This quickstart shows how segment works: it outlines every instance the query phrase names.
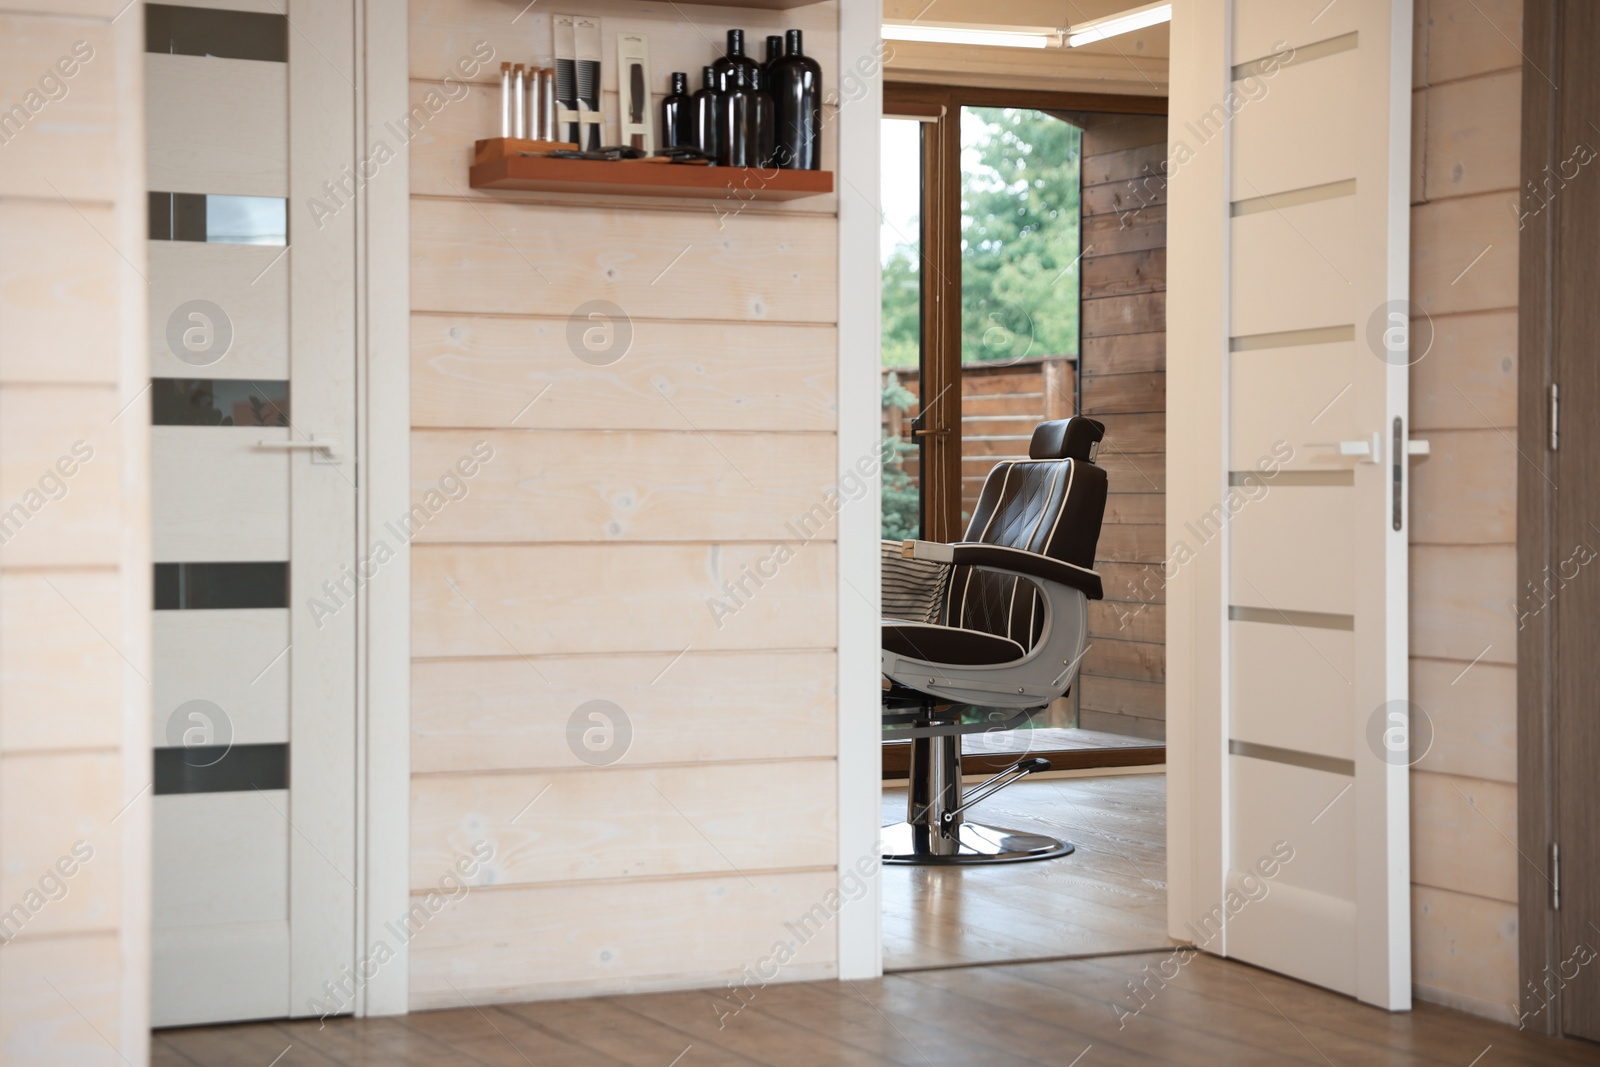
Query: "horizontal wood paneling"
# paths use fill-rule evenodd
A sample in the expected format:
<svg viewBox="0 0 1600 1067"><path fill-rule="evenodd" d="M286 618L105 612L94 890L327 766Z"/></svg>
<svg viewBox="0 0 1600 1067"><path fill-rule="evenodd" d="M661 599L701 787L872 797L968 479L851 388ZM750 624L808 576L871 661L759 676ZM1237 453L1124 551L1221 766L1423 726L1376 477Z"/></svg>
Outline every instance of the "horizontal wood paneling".
<svg viewBox="0 0 1600 1067"><path fill-rule="evenodd" d="M113 422L120 405L116 392L107 386L0 386L0 562L9 567L115 565L122 551L122 530L106 521L105 501L118 491L122 469L121 434Z"/></svg>
<svg viewBox="0 0 1600 1067"><path fill-rule="evenodd" d="M1514 310L1432 316L1434 342L1431 351L1412 367L1411 407L1413 432L1420 433L1436 429L1477 429L1495 427L1508 430L1516 426L1517 358L1517 314Z"/></svg>
<svg viewBox="0 0 1600 1067"><path fill-rule="evenodd" d="M1083 386L1085 409L1099 413L1164 412L1166 404L1165 385L1165 373L1160 371L1142 374L1097 374L1085 376Z"/></svg>
<svg viewBox="0 0 1600 1067"><path fill-rule="evenodd" d="M1429 200L1521 187L1519 154L1506 151L1507 136L1514 138L1520 127L1521 71L1513 70L1429 88L1426 136L1426 195Z"/></svg>
<svg viewBox="0 0 1600 1067"><path fill-rule="evenodd" d="M1432 745L1415 766L1420 770L1513 783L1516 779L1516 668L1497 664L1415 659L1410 664L1411 700L1425 712L1434 731Z"/></svg>
<svg viewBox="0 0 1600 1067"><path fill-rule="evenodd" d="M1515 593L1515 551L1512 545L1496 546L1416 546L1410 550L1411 634L1411 655L1469 662L1480 657L1483 663L1514 663L1516 657L1515 634L1516 619L1509 599Z"/></svg>
<svg viewBox="0 0 1600 1067"><path fill-rule="evenodd" d="M1514 1022L1517 999L1517 910L1514 904L1417 885L1412 889L1413 977L1417 998Z"/></svg>
<svg viewBox="0 0 1600 1067"><path fill-rule="evenodd" d="M104 164L117 156L118 82L114 69L119 60L113 53L113 36L109 25L32 15L0 15L0 98L9 117L0 128L4 135L5 165L0 168L0 197L27 197L54 202L62 199L110 204L118 193L118 169ZM50 74L60 78L57 61L74 59L73 47L81 41L80 55L89 55L87 63L79 61L72 79L59 79L66 91L49 101L40 90L40 80ZM100 235L115 246L121 237L114 229ZM30 114L25 124L14 118L13 105ZM135 263L141 257L129 253Z"/></svg>
<svg viewBox="0 0 1600 1067"><path fill-rule="evenodd" d="M1086 673L1080 678L1079 693L1082 707L1096 710L1152 719L1165 719L1165 687L1160 681L1144 681Z"/></svg>
<svg viewBox="0 0 1600 1067"><path fill-rule="evenodd" d="M1510 191L1436 201L1412 210L1411 297L1432 315L1513 307L1517 300L1518 259L1516 193Z"/></svg>
<svg viewBox="0 0 1600 1067"><path fill-rule="evenodd" d="M1165 603L1165 583L1164 568L1159 564L1125 563L1101 561L1095 565L1101 577L1106 600L1140 603Z"/></svg>
<svg viewBox="0 0 1600 1067"><path fill-rule="evenodd" d="M1110 182L1125 182L1141 178L1152 172L1160 173L1166 161L1166 145L1163 141L1109 151L1098 151L1091 132L1089 145L1085 147L1080 179L1084 186L1095 186Z"/></svg>
<svg viewBox="0 0 1600 1067"><path fill-rule="evenodd" d="M20 940L5 947L0 972L0 1047L5 1048L7 1063L16 1067L59 1067L64 1064L105 1067L129 1062L140 1053L129 1047L125 1057L107 1043L108 1036L117 1034L122 1013L122 946L116 933ZM71 1001L62 997L69 990ZM49 976L49 985L40 976Z"/></svg>
<svg viewBox="0 0 1600 1067"><path fill-rule="evenodd" d="M1164 643L1166 626L1165 605L1156 603L1124 603L1101 601L1090 603L1088 614L1089 621L1088 632L1092 640L1121 640L1151 643Z"/></svg>
<svg viewBox="0 0 1600 1067"><path fill-rule="evenodd" d="M0 201L0 382L69 382L115 384L118 369L116 348L103 342L117 330L116 284L120 272L132 275L135 269L120 257L113 243L117 233L115 212L108 206L88 204L77 207L64 201ZM62 351L74 352L78 358L61 360ZM38 344L40 338L51 338L51 344Z"/></svg>
<svg viewBox="0 0 1600 1067"><path fill-rule="evenodd" d="M1102 449L1114 455L1120 454L1134 457L1134 462L1142 465L1144 460L1141 454L1152 454L1157 460L1150 465L1164 464L1165 446L1165 412L1138 414L1118 414L1090 415L1106 425L1106 436Z"/></svg>
<svg viewBox="0 0 1600 1067"><path fill-rule="evenodd" d="M741 971L771 958L777 941L791 943L795 958L777 970L779 982L831 977L836 959L836 935L827 926L804 943L786 927L820 905L838 884L834 872L754 873L746 878L735 875L670 880L475 890L440 908L410 942L412 1010L458 1004L464 995L474 1003L566 998L610 992L717 986L724 980L744 981Z"/></svg>
<svg viewBox="0 0 1600 1067"><path fill-rule="evenodd" d="M574 772L532 772L485 775L425 775L413 782L411 880L414 892L432 890L457 857L471 855L476 842L486 842L495 851L469 883L503 888L512 885L702 874L750 873L761 870L832 866L837 828L835 766L831 759L782 763L714 763L693 767L637 769L618 765L592 774L573 757ZM764 795L785 797L785 831L774 833L769 811L762 805L729 803L729 797Z"/></svg>
<svg viewBox="0 0 1600 1067"><path fill-rule="evenodd" d="M833 647L835 637L834 552L830 544L804 546L759 589L751 579L745 586L750 594L732 614L714 615L713 605L732 602L720 583L737 581L763 561L775 559L771 546L617 544L542 546L414 546L413 551L413 655L418 657L539 655L602 652L680 652L686 647L709 650Z"/></svg>
<svg viewBox="0 0 1600 1067"><path fill-rule="evenodd" d="M1430 431L1431 453L1412 462L1411 531L1411 544L1513 544L1516 539L1516 486L1520 459L1512 440L1502 431L1489 429L1464 431Z"/></svg>
<svg viewBox="0 0 1600 1067"><path fill-rule="evenodd" d="M1161 683L1165 681L1165 667L1164 644L1149 642L1117 641L1105 641L1095 644L1095 674L1108 678L1122 679L1140 682ZM1085 692L1097 687L1086 685Z"/></svg>
<svg viewBox="0 0 1600 1067"><path fill-rule="evenodd" d="M1521 68L1522 0L1429 0L1427 12L1427 79L1434 85L1488 72ZM1501 138L1507 149L1514 149L1516 143L1514 131L1509 139Z"/></svg>
<svg viewBox="0 0 1600 1067"><path fill-rule="evenodd" d="M632 741L622 761L628 766L829 756L836 746L835 662L829 652L689 652L685 654L607 655L603 657L540 657L531 664L520 659L421 660L412 667L412 772L573 768L567 722L581 705L593 699L613 702L628 718Z"/></svg>
<svg viewBox="0 0 1600 1067"><path fill-rule="evenodd" d="M1086 215L1083 220L1080 239L1085 250L1084 259L1163 248L1166 243L1166 207L1153 206L1125 216L1121 213L1098 215Z"/></svg>
<svg viewBox="0 0 1600 1067"><path fill-rule="evenodd" d="M412 309L428 311L571 315L589 300L606 300L619 307L625 316L832 323L837 313L835 224L832 219L747 215L726 226L705 212L651 212L646 225L629 213L592 208L414 199L412 215Z"/></svg>
<svg viewBox="0 0 1600 1067"><path fill-rule="evenodd" d="M1164 291L1166 279L1166 251L1163 246L1146 250L1110 255L1097 255L1085 257L1082 267L1082 291L1101 297Z"/></svg>
<svg viewBox="0 0 1600 1067"><path fill-rule="evenodd" d="M1412 880L1415 885L1446 889L1513 903L1517 897L1516 792L1515 785L1419 771L1411 775Z"/></svg>
<svg viewBox="0 0 1600 1067"><path fill-rule="evenodd" d="M1094 373L1135 373L1165 370L1165 334L1142 333L1088 338L1082 339L1082 358L1085 369L1094 368Z"/></svg>
<svg viewBox="0 0 1600 1067"><path fill-rule="evenodd" d="M0 898L7 910L33 896L32 915L19 931L9 923L0 933L19 941L67 933L116 932L123 918L121 836L110 822L124 804L120 787L120 755L113 751L11 755L0 756L0 811L29 813L27 818L9 817L5 829L5 863L0 866ZM65 878L56 864L65 858L76 872Z"/></svg>
<svg viewBox="0 0 1600 1067"><path fill-rule="evenodd" d="M566 319L536 319L420 313L411 319L413 423L421 427L512 426L583 429L740 430L832 430L835 423L837 336L832 325L806 326L635 321L628 354L610 366L594 366L577 358L569 344Z"/></svg>
<svg viewBox="0 0 1600 1067"><path fill-rule="evenodd" d="M1133 563L1163 563L1167 556L1167 549L1164 536L1164 528L1158 526L1133 524L1119 525L1103 526L1097 552L1097 559Z"/></svg>
<svg viewBox="0 0 1600 1067"><path fill-rule="evenodd" d="M127 667L111 637L120 633L123 587L116 569L95 570L0 572L0 670L4 699L0 701L0 749L7 752L114 747L121 736L121 723L106 713L107 694L117 692Z"/></svg>
<svg viewBox="0 0 1600 1067"><path fill-rule="evenodd" d="M465 483L466 496L443 506L419 533L424 542L661 541L835 539L836 525L828 494L837 490L837 447L832 433L802 434L481 430L419 430L413 435L413 504L438 491L438 481L481 442L495 451ZM865 482L852 482L857 500L870 488Z"/></svg>

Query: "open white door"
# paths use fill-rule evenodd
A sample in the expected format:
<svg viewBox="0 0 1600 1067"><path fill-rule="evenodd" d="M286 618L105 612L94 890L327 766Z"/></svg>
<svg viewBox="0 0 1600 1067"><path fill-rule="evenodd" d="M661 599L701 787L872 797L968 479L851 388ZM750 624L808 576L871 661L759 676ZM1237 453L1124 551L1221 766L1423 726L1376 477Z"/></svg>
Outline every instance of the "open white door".
<svg viewBox="0 0 1600 1067"><path fill-rule="evenodd" d="M1174 5L1169 178L1169 576L1170 929L1174 937L1398 1011L1410 1006L1406 534L1408 377L1409 352L1408 244L1412 6L1410 0L1180 0Z"/></svg>

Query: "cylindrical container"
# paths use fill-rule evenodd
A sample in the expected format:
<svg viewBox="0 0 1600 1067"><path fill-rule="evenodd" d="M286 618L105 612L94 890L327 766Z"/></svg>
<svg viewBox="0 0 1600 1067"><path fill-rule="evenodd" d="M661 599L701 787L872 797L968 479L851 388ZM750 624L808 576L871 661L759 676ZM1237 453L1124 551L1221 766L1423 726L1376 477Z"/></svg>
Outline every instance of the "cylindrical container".
<svg viewBox="0 0 1600 1067"><path fill-rule="evenodd" d="M715 61L713 65L717 78L716 87L719 93L727 94L731 89L732 71L740 67L747 71L758 70L760 66L756 61L745 54L743 29L729 29L727 33L727 50L725 56Z"/></svg>
<svg viewBox="0 0 1600 1067"><path fill-rule="evenodd" d="M765 39L766 44L765 55L762 65L764 70L768 70L774 62L784 55L784 37L777 35L768 35Z"/></svg>
<svg viewBox="0 0 1600 1067"><path fill-rule="evenodd" d="M748 133L753 160L746 165L767 168L774 166L774 117L773 102L765 90L764 72L758 69L749 73L749 86L751 97L749 112L749 129Z"/></svg>
<svg viewBox="0 0 1600 1067"><path fill-rule="evenodd" d="M704 66L703 71L703 87L693 94L693 143L707 158L724 165L726 161L721 134L721 113L722 95L716 88L716 74L714 66Z"/></svg>
<svg viewBox="0 0 1600 1067"><path fill-rule="evenodd" d="M526 91L526 72L523 64L515 64L513 71L513 138L523 139L527 138Z"/></svg>
<svg viewBox="0 0 1600 1067"><path fill-rule="evenodd" d="M695 102L688 90L688 75L684 72L672 72L671 77L671 93L662 99L660 141L663 147L695 146Z"/></svg>
<svg viewBox="0 0 1600 1067"><path fill-rule="evenodd" d="M537 73L541 86L541 99L544 113L543 120L544 139L551 141L559 140L557 133L557 109L558 103L555 91L555 68L544 68Z"/></svg>
<svg viewBox="0 0 1600 1067"><path fill-rule="evenodd" d="M543 115L541 69L530 64L526 72L526 94L527 138L534 140L543 140L547 139L543 129Z"/></svg>
<svg viewBox="0 0 1600 1067"><path fill-rule="evenodd" d="M513 89L512 80L512 65L508 62L501 62L501 86L502 90L501 109L501 124L500 137L507 138L512 136L513 109L512 98Z"/></svg>
<svg viewBox="0 0 1600 1067"><path fill-rule="evenodd" d="M750 91L748 69L742 66L735 66L729 72L729 87L722 100L720 110L720 136L722 140L723 161L727 166L750 167L756 164L756 148L751 139L752 117L756 95Z"/></svg>
<svg viewBox="0 0 1600 1067"><path fill-rule="evenodd" d="M767 90L773 106L774 152L777 165L784 168L817 170L821 168L821 120L822 78L819 63L803 54L801 30L787 30L786 55L772 64L768 75Z"/></svg>

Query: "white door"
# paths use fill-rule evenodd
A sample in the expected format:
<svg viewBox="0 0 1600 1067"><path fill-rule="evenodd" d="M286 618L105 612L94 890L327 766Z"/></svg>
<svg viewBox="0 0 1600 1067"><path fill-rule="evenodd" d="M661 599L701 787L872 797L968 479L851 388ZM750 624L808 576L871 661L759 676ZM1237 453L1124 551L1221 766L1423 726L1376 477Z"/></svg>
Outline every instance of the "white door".
<svg viewBox="0 0 1600 1067"><path fill-rule="evenodd" d="M1190 0L1175 5L1170 140L1169 395L1169 648L1177 648L1169 684L1171 741L1172 934L1212 950L1397 1010L1410 1004L1406 526L1408 365L1412 357L1408 269L1411 0Z"/></svg>
<svg viewBox="0 0 1600 1067"><path fill-rule="evenodd" d="M352 9L348 0L293 0L287 7L253 0L145 5L150 245L154 602L153 1024L162 1026L350 1011L355 950L355 636L354 211L323 188L348 176L354 136Z"/></svg>

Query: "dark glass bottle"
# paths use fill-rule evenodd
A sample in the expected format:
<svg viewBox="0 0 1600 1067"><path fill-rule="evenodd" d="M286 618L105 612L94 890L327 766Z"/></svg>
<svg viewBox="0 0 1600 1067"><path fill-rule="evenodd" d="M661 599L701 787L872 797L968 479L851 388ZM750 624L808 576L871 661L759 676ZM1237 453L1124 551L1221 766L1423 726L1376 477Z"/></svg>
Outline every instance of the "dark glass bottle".
<svg viewBox="0 0 1600 1067"><path fill-rule="evenodd" d="M707 158L725 165L726 160L721 133L721 111L722 95L716 88L716 73L714 67L706 65L703 69L703 87L693 95L693 143Z"/></svg>
<svg viewBox="0 0 1600 1067"><path fill-rule="evenodd" d="M787 30L786 54L771 65L767 87L773 108L774 152L776 165L784 168L818 170L821 166L821 116L822 78L819 63L803 54L801 30Z"/></svg>
<svg viewBox="0 0 1600 1067"><path fill-rule="evenodd" d="M727 33L727 50L725 56L715 61L713 65L717 78L716 88L721 93L730 93L732 81L732 71L740 67L748 71L760 69L760 64L745 54L743 29L729 29Z"/></svg>
<svg viewBox="0 0 1600 1067"><path fill-rule="evenodd" d="M687 73L674 71L671 75L671 93L662 99L662 111L660 144L665 147L695 146L694 98L689 95L687 84Z"/></svg>
<svg viewBox="0 0 1600 1067"><path fill-rule="evenodd" d="M738 167L752 167L758 164L758 149L752 135L755 131L755 113L761 94L752 91L750 84L750 71L741 65L729 70L729 88L723 95L720 110L720 134L722 141L723 161L726 165Z"/></svg>
<svg viewBox="0 0 1600 1067"><path fill-rule="evenodd" d="M772 64L784 55L784 40L782 36L776 35L770 35L766 37L766 45L765 58L762 64L763 71L769 71Z"/></svg>
<svg viewBox="0 0 1600 1067"><path fill-rule="evenodd" d="M766 90L766 76L764 71L757 69L749 73L749 88L752 96L749 118L749 136L753 161L747 165L765 168L774 166L775 131L773 102Z"/></svg>

